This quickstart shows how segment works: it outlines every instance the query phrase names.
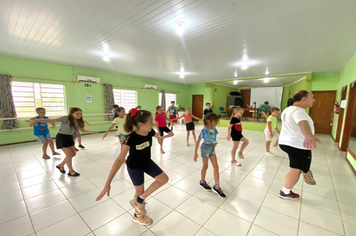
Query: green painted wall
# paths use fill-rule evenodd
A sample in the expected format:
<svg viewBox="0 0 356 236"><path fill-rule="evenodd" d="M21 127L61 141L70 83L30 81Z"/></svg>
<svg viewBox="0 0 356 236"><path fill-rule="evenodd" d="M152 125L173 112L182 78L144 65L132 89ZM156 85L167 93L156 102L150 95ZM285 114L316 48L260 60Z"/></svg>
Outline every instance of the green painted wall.
<svg viewBox="0 0 356 236"><path fill-rule="evenodd" d="M322 91L337 90L340 78L341 77L337 74L332 74L334 75L313 75L312 78L311 90L314 91Z"/></svg>
<svg viewBox="0 0 356 236"><path fill-rule="evenodd" d="M207 102L213 103L212 99L211 98L211 87L207 87L204 85L198 84L196 85L191 85L190 88L190 93L191 95L189 99L190 99L190 104L192 104L192 95L203 95L204 107Z"/></svg>
<svg viewBox="0 0 356 236"><path fill-rule="evenodd" d="M219 107L226 107L226 102L227 96L231 95L230 94L230 92L237 92L238 90L238 89L230 87L223 86L217 85L213 85L212 90L213 88L213 103L212 103L214 111L217 114L219 114Z"/></svg>
<svg viewBox="0 0 356 236"><path fill-rule="evenodd" d="M97 70L85 68L69 66L51 63L8 57L0 56L0 74L9 74L13 76L13 81L20 81L40 83L61 84L65 86L66 100L67 107L75 106L80 107L83 111L85 119L89 122L99 122L105 120L105 116L85 117L85 114L100 114L105 113L103 89L102 83L113 84L115 88L130 89L137 91L138 103L145 109L154 112L158 102L160 90L164 90L169 93L176 93L177 99L176 103L185 106L191 106L191 99L190 86L182 84L172 83L150 79L136 77ZM0 144L21 142L35 140L31 130L23 130L0 132ZM91 87L85 87L83 83L77 83L75 78L77 74L82 75L99 77L101 79L101 84L91 84ZM86 128L91 130L102 131L106 130L109 126L108 122L103 124L94 124ZM142 89L143 83L154 84L158 86L158 91ZM85 99L85 95L92 95L93 103L86 103ZM29 126L21 119L19 123L20 128ZM51 135L54 137L59 129L51 129ZM31 77L31 79L19 78L15 78L18 77Z"/></svg>

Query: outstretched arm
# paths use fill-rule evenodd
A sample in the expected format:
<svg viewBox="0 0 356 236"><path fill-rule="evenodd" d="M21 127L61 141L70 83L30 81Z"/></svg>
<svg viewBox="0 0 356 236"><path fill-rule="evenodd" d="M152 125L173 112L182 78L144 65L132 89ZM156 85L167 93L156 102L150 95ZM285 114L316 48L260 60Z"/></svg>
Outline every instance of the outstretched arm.
<svg viewBox="0 0 356 236"><path fill-rule="evenodd" d="M107 136L108 132L110 132L116 124L114 122L109 128L104 135L102 139L103 139Z"/></svg>
<svg viewBox="0 0 356 236"><path fill-rule="evenodd" d="M193 115L192 116L192 117L198 120L203 121L202 119L197 117Z"/></svg>
<svg viewBox="0 0 356 236"><path fill-rule="evenodd" d="M31 124L29 125L33 125L37 126L37 122L46 123L51 123L60 122L62 121L58 118L59 119L41 119L31 118L31 119L24 121Z"/></svg>
<svg viewBox="0 0 356 236"><path fill-rule="evenodd" d="M101 200L104 195L107 194L108 197L110 193L111 183L116 174L124 162L125 160L125 158L130 148L128 145L123 145L121 151L119 155L115 161L111 169L110 173L108 177L104 188L97 198L96 197L96 201L97 201Z"/></svg>

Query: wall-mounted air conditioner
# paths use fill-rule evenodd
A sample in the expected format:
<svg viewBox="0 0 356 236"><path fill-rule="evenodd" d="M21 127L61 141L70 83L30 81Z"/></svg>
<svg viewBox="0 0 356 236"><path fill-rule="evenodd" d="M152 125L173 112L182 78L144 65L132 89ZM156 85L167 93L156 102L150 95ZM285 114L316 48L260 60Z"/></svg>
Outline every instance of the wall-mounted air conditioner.
<svg viewBox="0 0 356 236"><path fill-rule="evenodd" d="M146 89L150 89L157 90L158 86L156 85L144 84L144 88Z"/></svg>
<svg viewBox="0 0 356 236"><path fill-rule="evenodd" d="M77 81L81 82L96 83L100 83L100 78L96 77L85 76L81 75L77 75Z"/></svg>

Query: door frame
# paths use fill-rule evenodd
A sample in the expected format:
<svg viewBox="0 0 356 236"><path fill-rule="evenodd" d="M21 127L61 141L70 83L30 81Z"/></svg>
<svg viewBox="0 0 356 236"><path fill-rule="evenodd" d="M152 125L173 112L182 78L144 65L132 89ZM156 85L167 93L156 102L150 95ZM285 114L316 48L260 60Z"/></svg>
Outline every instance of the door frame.
<svg viewBox="0 0 356 236"><path fill-rule="evenodd" d="M199 117L201 115L201 119L203 117L204 103L204 95L202 94L193 94L192 97L192 104L191 111L192 109L191 113L193 114L194 108L194 96L202 96L202 107L201 114L200 114L195 116ZM196 121L195 117L194 119L193 117L193 121Z"/></svg>
<svg viewBox="0 0 356 236"><path fill-rule="evenodd" d="M335 142L339 143L341 134L343 118L344 118L345 109L340 107L340 110L338 118L337 130L335 140ZM346 99L347 90L347 86L344 86L342 89L341 93L341 97L340 104L341 102L341 101Z"/></svg>

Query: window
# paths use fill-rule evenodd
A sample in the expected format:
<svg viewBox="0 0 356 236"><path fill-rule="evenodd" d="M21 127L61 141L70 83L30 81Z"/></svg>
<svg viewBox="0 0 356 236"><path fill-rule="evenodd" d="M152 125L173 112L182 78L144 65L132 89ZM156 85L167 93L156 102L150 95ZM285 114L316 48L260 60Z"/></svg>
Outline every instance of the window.
<svg viewBox="0 0 356 236"><path fill-rule="evenodd" d="M38 107L44 107L46 110L46 116L59 116L67 114L65 107L65 101L64 86L55 84L44 84L36 83L20 82L12 81L12 93L15 107L17 115L17 117L27 117L36 116L36 111L34 110Z"/></svg>
<svg viewBox="0 0 356 236"><path fill-rule="evenodd" d="M175 101L177 105L176 98L176 94L165 93L167 94L165 94L165 98L166 108L164 110L165 112L170 105L171 101ZM162 94L163 93L159 93L159 106L161 106Z"/></svg>
<svg viewBox="0 0 356 236"><path fill-rule="evenodd" d="M113 89L114 97L114 103L122 107L123 107L128 111L133 108L137 107L137 92L133 90L125 90Z"/></svg>

